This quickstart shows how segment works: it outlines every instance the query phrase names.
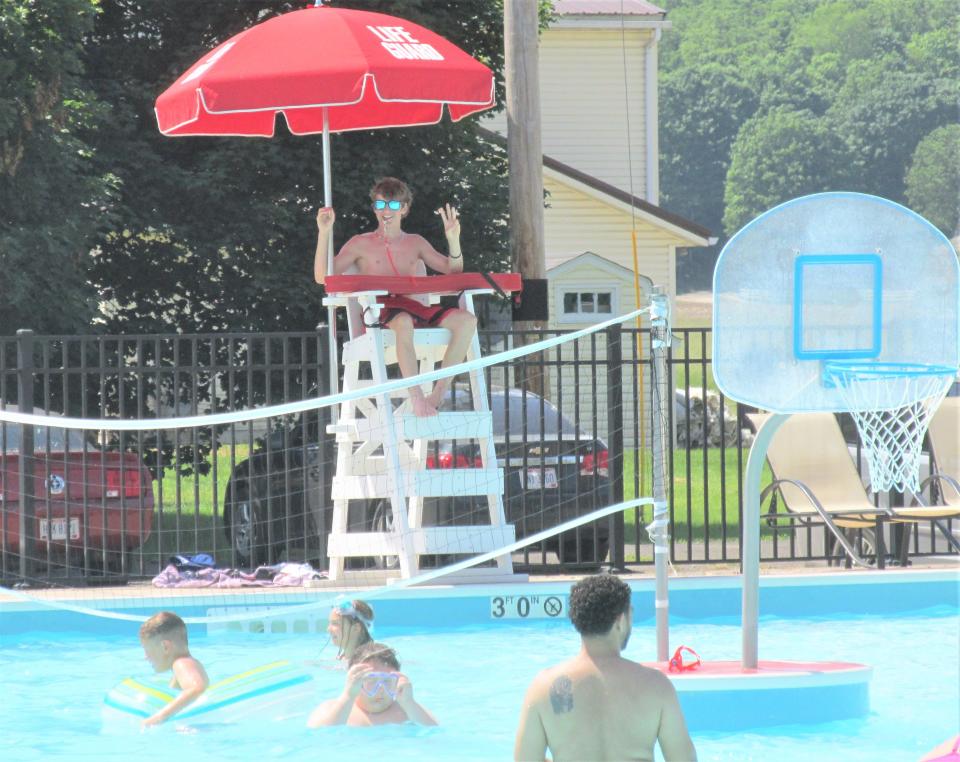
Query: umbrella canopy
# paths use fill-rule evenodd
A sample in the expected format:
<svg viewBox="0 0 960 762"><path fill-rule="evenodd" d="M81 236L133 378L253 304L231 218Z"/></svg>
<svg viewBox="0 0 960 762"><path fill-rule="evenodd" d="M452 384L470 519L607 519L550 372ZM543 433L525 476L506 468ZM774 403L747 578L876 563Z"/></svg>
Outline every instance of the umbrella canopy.
<svg viewBox="0 0 960 762"><path fill-rule="evenodd" d="M442 37L416 24L392 16L372 12L317 6L277 16L237 34L200 59L157 99L155 109L160 131L167 136L204 135L273 136L276 114L282 113L292 134L322 133L326 117L331 132L439 123L445 105L454 121L494 105L494 78L490 69Z"/></svg>

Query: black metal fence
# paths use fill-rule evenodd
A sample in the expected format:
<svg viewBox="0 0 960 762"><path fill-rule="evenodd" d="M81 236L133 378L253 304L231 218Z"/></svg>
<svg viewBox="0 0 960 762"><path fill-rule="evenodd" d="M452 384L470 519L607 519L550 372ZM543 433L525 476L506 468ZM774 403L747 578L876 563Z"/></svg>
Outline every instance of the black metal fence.
<svg viewBox="0 0 960 762"><path fill-rule="evenodd" d="M335 445L324 433L330 411L315 410L215 427L122 432L97 430L59 448L48 435L39 446L30 427L0 424L2 523L0 558L5 578L153 576L172 554L211 553L220 564L240 567L291 559L325 565L330 516L329 488L336 460ZM522 537L623 498L652 494L650 450L650 349L647 329L618 327L486 369L488 385L492 390L520 389L518 408L506 404L498 453L507 472L505 501L508 517ZM36 336L27 330L0 340L0 400L8 410L62 414L85 418L158 419L254 408L308 399L328 393L326 329L313 332L146 336ZM711 382L710 329L676 329L667 361L676 402L666 411L674 437L669 454L670 546L673 563L738 562L744 473L751 438L743 407L725 400ZM652 549L643 526L651 519L650 509L637 509L526 548L514 561L536 573L606 564L616 568L653 563ZM824 527L770 520L763 526L761 558L768 561L829 560L834 554ZM101 452L128 453L119 470L147 467L153 489L111 497L108 489L86 490L66 479L66 495L55 494L55 469L79 468L86 484L98 480L89 467ZM561 334L555 331L519 332L481 331L484 355ZM915 531L905 552L928 555L952 552L932 526ZM455 523L471 510L455 503L433 506L434 521ZM376 517L378 507L371 503L350 519L352 527L366 529ZM81 508L78 532L66 517L57 523L65 499ZM96 533L87 525L90 515L101 523ZM435 444L434 462L442 462L440 446Z"/></svg>

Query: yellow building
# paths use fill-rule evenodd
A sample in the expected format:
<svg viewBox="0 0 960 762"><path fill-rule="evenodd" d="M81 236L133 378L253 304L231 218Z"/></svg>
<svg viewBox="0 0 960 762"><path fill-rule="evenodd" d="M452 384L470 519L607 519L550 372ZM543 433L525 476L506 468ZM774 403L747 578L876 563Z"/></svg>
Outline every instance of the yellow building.
<svg viewBox="0 0 960 762"><path fill-rule="evenodd" d="M539 54L544 185L548 195L545 216L545 264L549 285L551 327L577 328L595 321L589 312L591 293L611 304L614 313L630 311L635 305L631 235L634 224L637 232L639 270L673 298L676 293L676 249L711 245L711 231L659 207L657 42L670 25L662 9L640 0L554 0L555 21L541 34ZM569 264L587 251L615 266L602 270ZM506 136L506 115L501 112L485 122L485 127ZM596 290L578 291L585 273Z"/></svg>
<svg viewBox="0 0 960 762"><path fill-rule="evenodd" d="M634 262L631 234L636 229L638 267L642 282L660 285L673 301L676 294L676 260L678 248L707 246L716 242L708 229L659 207L657 58L659 37L671 27L664 10L642 0L554 0L555 21L541 34L539 54L544 188L548 195L545 213L545 266L548 283L550 328L573 330L635 309ZM579 402L604 406L606 389L579 388L565 376L550 383L578 389ZM630 391L640 380L624 374L625 420L632 420L635 398ZM488 129L506 136L506 114L500 113L483 122ZM566 413L573 413L574 395L566 395L561 403ZM625 441L630 446L638 437L626 430ZM599 420L597 434L606 435L605 424ZM598 360L604 356L603 347L598 345Z"/></svg>

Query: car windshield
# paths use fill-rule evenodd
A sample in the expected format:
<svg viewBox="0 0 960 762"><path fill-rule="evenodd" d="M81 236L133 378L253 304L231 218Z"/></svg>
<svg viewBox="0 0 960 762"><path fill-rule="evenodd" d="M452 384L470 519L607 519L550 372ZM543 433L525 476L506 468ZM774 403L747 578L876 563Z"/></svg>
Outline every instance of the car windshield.
<svg viewBox="0 0 960 762"><path fill-rule="evenodd" d="M509 425L509 439L523 439L525 434L527 439L541 437L555 437L559 434L573 436L577 434L577 427L564 416L560 412L552 403L531 392L524 394L518 390L492 389L491 394L491 406L494 435L504 437ZM444 402L443 409L469 410L473 408L470 394L464 391L458 391L453 406L449 399ZM524 405L527 409L524 417Z"/></svg>
<svg viewBox="0 0 960 762"><path fill-rule="evenodd" d="M65 443L69 438L69 451L83 451L85 439L81 431L39 426L34 428L34 451L44 451L48 449L48 437L50 451L65 451ZM22 435L22 427L19 423L0 422L0 444L6 453L14 453L20 451ZM88 451L94 448L87 445Z"/></svg>

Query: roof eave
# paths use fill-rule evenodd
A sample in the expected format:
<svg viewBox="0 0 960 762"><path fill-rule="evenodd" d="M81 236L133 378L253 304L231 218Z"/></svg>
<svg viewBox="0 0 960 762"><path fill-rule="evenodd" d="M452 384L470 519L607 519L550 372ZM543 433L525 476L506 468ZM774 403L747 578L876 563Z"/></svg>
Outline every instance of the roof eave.
<svg viewBox="0 0 960 762"><path fill-rule="evenodd" d="M550 29L618 29L622 28L631 29L657 29L666 30L672 28L672 23L662 15L639 18L626 17L622 19L618 16L601 14L595 15L571 15L561 16L550 23Z"/></svg>

